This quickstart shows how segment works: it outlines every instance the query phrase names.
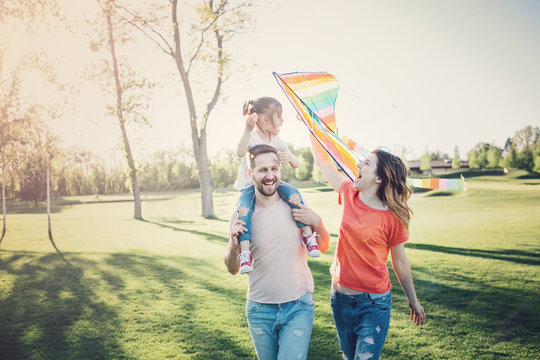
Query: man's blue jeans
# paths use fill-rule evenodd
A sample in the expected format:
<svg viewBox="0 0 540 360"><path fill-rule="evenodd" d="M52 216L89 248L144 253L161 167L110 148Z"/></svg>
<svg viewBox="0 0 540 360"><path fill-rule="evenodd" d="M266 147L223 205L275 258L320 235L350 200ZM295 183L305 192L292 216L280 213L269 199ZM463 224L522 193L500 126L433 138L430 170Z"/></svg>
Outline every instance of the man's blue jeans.
<svg viewBox="0 0 540 360"><path fill-rule="evenodd" d="M379 359L386 337L389 328L391 308L391 291L383 294L363 293L356 295L348 295L332 290L331 299L331 305L340 347L345 359L353 360L374 360Z"/></svg>
<svg viewBox="0 0 540 360"><path fill-rule="evenodd" d="M307 293L297 300L279 304L264 304L248 300L246 304L246 315L251 335L257 355L259 360L306 359L313 325L314 307L314 301L311 293Z"/></svg>
<svg viewBox="0 0 540 360"><path fill-rule="evenodd" d="M255 189L253 184L245 189L241 190L241 194L237 204L237 209L243 208L247 208L247 214L240 216L237 218L244 221L247 231L238 235L238 241L251 240L251 218L255 204ZM303 204L303 202L299 192L296 188L289 184L284 182L280 182L277 191L281 198L289 204L293 208L298 208L297 206L292 204L289 200L292 195L297 194L301 203ZM305 227L306 225L300 222L296 222L299 228Z"/></svg>

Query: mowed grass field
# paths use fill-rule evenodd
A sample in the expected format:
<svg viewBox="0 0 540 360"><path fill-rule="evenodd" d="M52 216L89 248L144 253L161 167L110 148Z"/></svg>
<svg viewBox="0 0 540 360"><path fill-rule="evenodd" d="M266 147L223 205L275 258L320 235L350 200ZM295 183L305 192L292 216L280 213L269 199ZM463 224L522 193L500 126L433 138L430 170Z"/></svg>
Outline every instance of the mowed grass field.
<svg viewBox="0 0 540 360"><path fill-rule="evenodd" d="M200 201L198 192L146 195L143 204L144 221L132 220L132 203L119 201L127 197L101 197L99 203L92 197L70 199L89 203L54 205L52 217L54 242L64 258L58 255L47 238L46 214L16 205L8 210L8 232L0 245L0 359L254 359L255 355L244 316L246 275L231 276L226 271L221 258L227 242L228 221L238 193L215 193L214 203L218 220L200 218ZM417 294L426 311L428 324L418 328L408 320L407 302L392 271L393 303L390 329L382 355L382 359L540 359L540 180L503 177L482 177L468 181L470 190L465 193L432 192L414 195L410 202L415 213L410 228L410 239L406 246L412 266ZM316 311L308 359L341 359L329 303L330 282L329 269L335 247L341 213L335 193L324 188L309 188L302 191L309 204L322 216L332 236L330 250L318 259L308 259L315 283Z"/></svg>

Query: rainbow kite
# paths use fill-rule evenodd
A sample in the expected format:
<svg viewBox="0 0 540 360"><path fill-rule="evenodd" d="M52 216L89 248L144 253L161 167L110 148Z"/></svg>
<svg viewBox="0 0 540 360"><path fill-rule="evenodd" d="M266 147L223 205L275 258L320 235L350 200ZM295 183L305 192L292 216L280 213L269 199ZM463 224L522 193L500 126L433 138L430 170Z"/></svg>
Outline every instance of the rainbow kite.
<svg viewBox="0 0 540 360"><path fill-rule="evenodd" d="M338 94L339 86L335 77L325 72L299 72L280 74L274 72L273 75L302 120L315 138L329 154L352 182L357 176L358 169L357 164L369 156L369 151L345 136L339 138L335 115L335 102ZM414 179L408 178L408 184L413 187L431 189L466 190L463 178L459 179Z"/></svg>

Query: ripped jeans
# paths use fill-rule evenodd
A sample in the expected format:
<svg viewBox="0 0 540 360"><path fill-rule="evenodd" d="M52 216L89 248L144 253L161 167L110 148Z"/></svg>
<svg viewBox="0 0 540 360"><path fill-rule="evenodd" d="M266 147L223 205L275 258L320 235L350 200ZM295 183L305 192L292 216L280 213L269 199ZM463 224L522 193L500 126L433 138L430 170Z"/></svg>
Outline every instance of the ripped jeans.
<svg viewBox="0 0 540 360"><path fill-rule="evenodd" d="M389 328L391 308L391 290L384 294L364 293L353 295L348 295L332 290L331 297L331 306L338 337L340 348L344 359L353 360L375 360L379 359L386 337Z"/></svg>
<svg viewBox="0 0 540 360"><path fill-rule="evenodd" d="M265 360L306 359L313 325L314 305L312 294L308 292L297 300L279 304L268 304L260 303L248 300L246 304L246 315L251 335L257 355L259 360Z"/></svg>

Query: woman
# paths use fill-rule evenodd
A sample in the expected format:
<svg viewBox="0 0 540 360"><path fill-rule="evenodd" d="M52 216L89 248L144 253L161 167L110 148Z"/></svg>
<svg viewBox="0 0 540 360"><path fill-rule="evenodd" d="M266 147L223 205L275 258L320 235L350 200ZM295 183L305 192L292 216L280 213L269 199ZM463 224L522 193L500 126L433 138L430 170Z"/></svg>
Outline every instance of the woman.
<svg viewBox="0 0 540 360"><path fill-rule="evenodd" d="M315 160L328 182L338 193L338 203L343 206L343 211L338 240L332 265L330 269L332 280L331 305L341 350L345 359L379 359L382 348L389 328L391 304L391 286L386 261L390 251L392 259L392 265L408 301L411 311L410 318L417 325L423 325L425 321L425 313L417 299L413 283L410 265L404 250L404 242L408 240L408 226L412 213L407 204L411 191L406 182L407 169L400 158L382 150L374 150L359 166L357 179L352 183L334 167L328 155L318 142L312 138L312 148Z"/></svg>

